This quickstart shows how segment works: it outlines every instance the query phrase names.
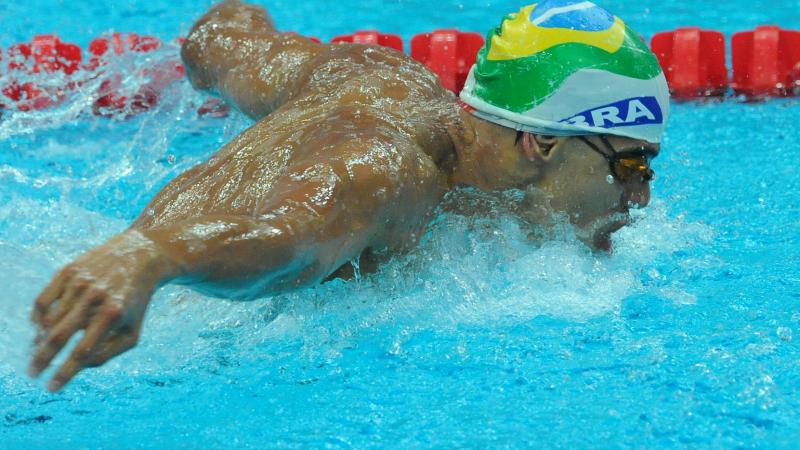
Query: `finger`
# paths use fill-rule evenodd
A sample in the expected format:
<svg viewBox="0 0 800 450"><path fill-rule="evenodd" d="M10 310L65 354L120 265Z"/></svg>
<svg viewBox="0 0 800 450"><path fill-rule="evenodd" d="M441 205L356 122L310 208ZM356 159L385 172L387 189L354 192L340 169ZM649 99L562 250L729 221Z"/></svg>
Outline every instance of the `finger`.
<svg viewBox="0 0 800 450"><path fill-rule="evenodd" d="M59 298L68 277L66 271L62 270L40 294L35 300L31 318L32 322L39 324L42 316L46 313L49 307L55 300Z"/></svg>
<svg viewBox="0 0 800 450"><path fill-rule="evenodd" d="M73 378L83 367L76 361L70 358L69 360L64 363L58 372L48 384L47 389L51 392L57 392Z"/></svg>
<svg viewBox="0 0 800 450"><path fill-rule="evenodd" d="M73 282L65 289L58 302L55 306L50 308L48 312L44 314L40 322L43 327L50 328L59 323L72 309L77 300L83 293L86 287L84 284L80 284Z"/></svg>
<svg viewBox="0 0 800 450"><path fill-rule="evenodd" d="M34 340L34 344L38 347L47 339L50 334L50 329L56 324L60 323L66 314L71 310L70 308L76 303L73 299L77 297L78 293L85 289L78 287L79 288L68 287L67 292L63 294L61 300L59 300L55 309L50 311L43 317L39 318L39 323L40 327ZM102 301L102 296L97 298Z"/></svg>
<svg viewBox="0 0 800 450"><path fill-rule="evenodd" d="M120 336L117 336L101 347L96 353L92 355L91 364L94 367L101 366L111 359L135 347L137 344L139 336L137 333Z"/></svg>
<svg viewBox="0 0 800 450"><path fill-rule="evenodd" d="M76 307L53 329L45 340L44 344L39 348L35 355L29 368L29 373L32 377L36 377L49 366L53 359L63 348L75 333L84 326L87 319L84 315L85 308Z"/></svg>
<svg viewBox="0 0 800 450"><path fill-rule="evenodd" d="M93 354L103 338L109 334L110 320L100 319L95 319L87 328L84 336L80 343L76 346L70 356L59 369L59 370L53 377L48 385L48 389L52 392L58 391L71 381L82 369L91 366L91 362Z"/></svg>
<svg viewBox="0 0 800 450"><path fill-rule="evenodd" d="M40 329L37 330L36 335L34 339L34 346L37 348L42 345L45 341L48 335L48 333L44 330L40 328Z"/></svg>

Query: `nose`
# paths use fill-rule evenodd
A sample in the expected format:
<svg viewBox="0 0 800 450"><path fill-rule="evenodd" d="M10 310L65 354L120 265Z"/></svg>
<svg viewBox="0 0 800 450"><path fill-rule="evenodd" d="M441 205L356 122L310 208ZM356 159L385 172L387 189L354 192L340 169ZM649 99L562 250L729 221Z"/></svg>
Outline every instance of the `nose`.
<svg viewBox="0 0 800 450"><path fill-rule="evenodd" d="M649 204L651 195L650 187L650 183L646 181L638 181L629 183L626 185L622 196L622 201L623 207L627 209L632 206L637 206L640 208L644 208Z"/></svg>

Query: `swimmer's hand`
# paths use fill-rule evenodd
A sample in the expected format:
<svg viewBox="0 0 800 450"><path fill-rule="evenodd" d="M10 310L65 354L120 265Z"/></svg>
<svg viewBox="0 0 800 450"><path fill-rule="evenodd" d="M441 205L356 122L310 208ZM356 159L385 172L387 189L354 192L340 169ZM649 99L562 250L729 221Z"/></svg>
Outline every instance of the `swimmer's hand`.
<svg viewBox="0 0 800 450"><path fill-rule="evenodd" d="M90 251L65 267L42 292L35 302L31 320L38 326L37 348L29 369L30 376L36 377L50 365L54 358L79 330L85 330L83 337L67 359L61 366L48 385L50 391L58 391L83 369L99 366L116 356L132 348L137 344L146 310L153 292L157 289L163 270L153 243L137 232L129 231Z"/></svg>

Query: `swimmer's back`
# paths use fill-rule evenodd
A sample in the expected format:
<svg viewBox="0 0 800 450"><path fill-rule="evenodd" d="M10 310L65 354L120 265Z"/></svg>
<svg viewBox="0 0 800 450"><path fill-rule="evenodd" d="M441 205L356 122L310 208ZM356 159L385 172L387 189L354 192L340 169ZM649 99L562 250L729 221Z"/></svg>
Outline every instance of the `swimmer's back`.
<svg viewBox="0 0 800 450"><path fill-rule="evenodd" d="M296 107L315 112L344 105L361 105L399 116L423 115L441 108L440 102L453 102L453 96L439 85L437 77L423 66L402 53L388 48L355 44L318 44L296 34L278 32L264 9L229 0L216 6L194 26L182 48L182 54L191 81L197 88L215 91L256 121L286 105L297 103Z"/></svg>
<svg viewBox="0 0 800 450"><path fill-rule="evenodd" d="M436 76L419 63L392 49L355 44L320 45L300 36L275 31L264 9L235 2L226 2L212 9L193 29L183 46L182 53L190 79L195 86L218 92L228 101L258 122L220 150L206 163L197 166L173 180L147 208L152 214L140 216L136 226L151 227L188 220L197 215L232 214L257 215L278 196L275 187L293 185L291 173L300 173L311 167L331 169L343 180L351 179L352 167L364 165L376 174L384 170L387 179L399 180L401 176L418 177L412 185L423 185L441 177L435 169L451 163L452 145L443 119L456 114L458 109L453 95L441 87Z"/></svg>

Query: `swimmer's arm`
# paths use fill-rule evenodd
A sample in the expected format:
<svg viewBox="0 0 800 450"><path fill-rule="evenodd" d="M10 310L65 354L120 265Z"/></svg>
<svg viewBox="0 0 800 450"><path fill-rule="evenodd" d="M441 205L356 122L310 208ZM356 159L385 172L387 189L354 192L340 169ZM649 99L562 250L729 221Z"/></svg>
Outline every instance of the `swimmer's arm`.
<svg viewBox="0 0 800 450"><path fill-rule="evenodd" d="M297 165L276 185L281 187L257 217L227 216L207 216L184 222L150 229L142 227L137 230L156 244L163 256L179 269L171 275L177 282L191 284L222 296L249 299L321 281L345 263L357 257L367 248L382 248L398 228L419 226L438 201L441 190L438 173L433 163L422 158L405 158L400 161L378 161L372 153L358 166L339 161Z"/></svg>
<svg viewBox="0 0 800 450"><path fill-rule="evenodd" d="M86 332L48 385L50 390L59 390L85 368L98 366L137 345L147 306L158 287L173 280L209 286L234 296L249 298L320 280L368 247L381 248L401 229L418 229L440 197L442 188L436 166L415 149L399 149L385 154L395 143L368 140L370 145L351 144L351 156L335 161L324 161L295 166L279 184L281 188L265 205L260 214L245 217L233 215L202 216L182 222L149 226L145 214L127 231L81 256L62 270L37 298L31 318L40 330L30 370L31 376L39 376L80 329ZM370 151L377 143L386 157Z"/></svg>
<svg viewBox="0 0 800 450"><path fill-rule="evenodd" d="M181 53L189 79L196 88L219 94L228 102L255 120L262 118L285 103L301 90L296 84L309 69L309 61L329 47L314 43L308 39L294 34L277 32L265 8L245 4L237 0L229 0L216 5L196 22L182 46Z"/></svg>
<svg viewBox="0 0 800 450"><path fill-rule="evenodd" d="M151 229L138 230L156 245L163 259L170 261L177 271L165 275L177 283L191 285L216 295L246 300L319 281L339 266L357 255L358 249L367 247L374 231L355 210L345 218L345 204L316 206L309 198L315 194L310 188L294 191L259 217L219 215L199 217L188 221Z"/></svg>

